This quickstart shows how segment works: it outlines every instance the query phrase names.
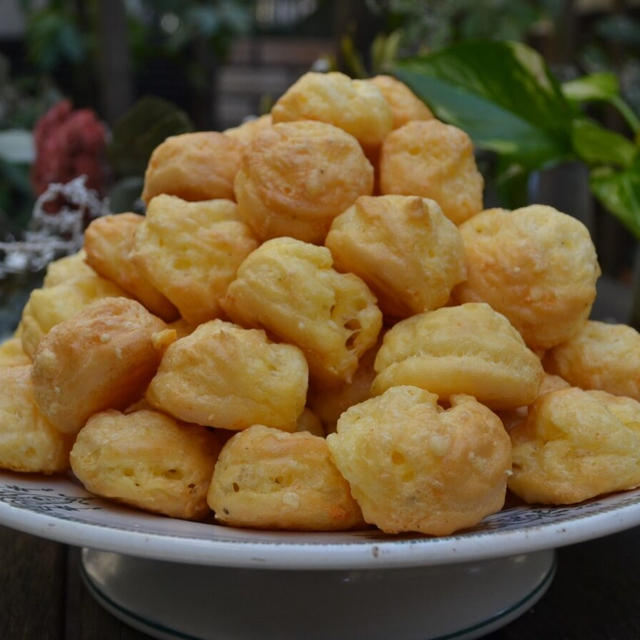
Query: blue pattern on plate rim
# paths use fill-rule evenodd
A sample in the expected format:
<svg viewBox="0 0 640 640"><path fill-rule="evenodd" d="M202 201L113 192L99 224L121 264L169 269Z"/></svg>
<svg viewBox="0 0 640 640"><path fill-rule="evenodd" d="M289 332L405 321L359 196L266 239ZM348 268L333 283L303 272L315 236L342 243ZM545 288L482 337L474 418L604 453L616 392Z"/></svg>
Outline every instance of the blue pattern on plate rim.
<svg viewBox="0 0 640 640"><path fill-rule="evenodd" d="M67 521L126 531L133 531L163 536L207 540L232 540L236 542L267 543L272 544L278 541L274 536L288 537L286 533L251 531L245 540L238 538L238 532L248 533L248 531L202 523L187 522L149 514L111 503L90 494L68 478L46 478L2 473L0 477L0 503L19 509ZM557 507L520 505L507 507L500 512L487 517L475 527L437 540L456 540L528 529L549 525L561 525L595 515L608 513L630 506L640 504L640 489L586 501L578 505ZM414 535L388 536L374 529L354 532L342 532L341 544L356 544L371 540L415 543L419 540L429 541L428 537L421 538ZM314 545L318 543L317 536L322 534L314 533ZM131 517L136 518L136 524L131 524ZM301 534L297 533L297 544Z"/></svg>

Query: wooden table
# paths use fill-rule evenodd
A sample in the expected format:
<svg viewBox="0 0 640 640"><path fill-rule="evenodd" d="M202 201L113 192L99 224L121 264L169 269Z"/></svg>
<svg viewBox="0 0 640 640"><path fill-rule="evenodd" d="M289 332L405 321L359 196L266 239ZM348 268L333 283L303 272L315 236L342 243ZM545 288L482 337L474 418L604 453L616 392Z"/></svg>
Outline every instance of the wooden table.
<svg viewBox="0 0 640 640"><path fill-rule="evenodd" d="M550 589L539 603L517 620L485 638L492 640L640 640L640 527L621 533L559 550L557 575ZM0 640L140 640L149 637L124 625L101 608L91 597L78 575L79 550L0 527ZM257 628L256 639L261 638Z"/></svg>

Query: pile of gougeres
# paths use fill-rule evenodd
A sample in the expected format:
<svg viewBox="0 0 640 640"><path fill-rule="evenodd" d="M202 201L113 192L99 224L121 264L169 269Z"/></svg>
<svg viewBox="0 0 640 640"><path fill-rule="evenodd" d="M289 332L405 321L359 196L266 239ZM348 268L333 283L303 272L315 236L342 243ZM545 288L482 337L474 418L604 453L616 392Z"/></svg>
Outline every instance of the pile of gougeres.
<svg viewBox="0 0 640 640"><path fill-rule="evenodd" d="M589 233L579 221L548 206L483 210L483 180L476 167L471 141L463 131L438 121L407 87L388 76L358 81L337 73L306 74L289 89L267 115L225 132L198 132L169 138L153 151L145 177L146 216L123 213L97 219L87 228L83 253L51 263L42 289L32 292L16 335L0 347L0 467L14 471L52 473L72 471L88 492L176 518L208 518L233 526L298 530L342 530L374 525L383 531L443 535L472 526L503 507L507 488L530 503L567 504L640 485L640 337L631 327L588 321L600 269Z"/></svg>

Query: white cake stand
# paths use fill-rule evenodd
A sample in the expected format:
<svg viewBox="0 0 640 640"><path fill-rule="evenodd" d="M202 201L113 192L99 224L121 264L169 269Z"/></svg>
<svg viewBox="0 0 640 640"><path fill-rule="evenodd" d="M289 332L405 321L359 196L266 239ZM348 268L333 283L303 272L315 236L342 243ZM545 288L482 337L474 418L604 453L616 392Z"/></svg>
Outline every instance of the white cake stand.
<svg viewBox="0 0 640 640"><path fill-rule="evenodd" d="M554 577L554 548L613 533L640 524L640 490L613 495L568 508L509 507L472 530L441 538L383 535L376 531L333 534L310 534L259 532L154 516L107 503L88 494L70 478L45 478L0 472L0 524L71 545L83 546L82 571L89 590L104 607L129 624L157 638L240 640L247 638L418 639L475 638L505 625L531 607L544 593Z"/></svg>

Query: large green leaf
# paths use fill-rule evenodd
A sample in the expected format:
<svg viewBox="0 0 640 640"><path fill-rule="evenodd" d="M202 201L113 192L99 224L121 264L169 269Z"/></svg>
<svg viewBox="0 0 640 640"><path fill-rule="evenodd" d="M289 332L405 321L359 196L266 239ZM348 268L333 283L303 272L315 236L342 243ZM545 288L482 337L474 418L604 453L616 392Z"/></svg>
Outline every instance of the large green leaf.
<svg viewBox="0 0 640 640"><path fill-rule="evenodd" d="M623 168L627 168L631 166L638 151L637 147L623 136L613 131L604 128L588 118L576 118L572 124L572 141L574 149L577 155L588 164L597 166L608 165L613 165Z"/></svg>
<svg viewBox="0 0 640 640"><path fill-rule="evenodd" d="M529 169L549 166L571 156L571 123L576 113L575 107L567 100L539 54L521 43L476 41L456 45L429 55L401 61L395 66L394 73L411 87L434 111L438 117L467 131L478 146L509 156L516 162Z"/></svg>
<svg viewBox="0 0 640 640"><path fill-rule="evenodd" d="M636 160L631 167L623 171L615 171L609 168L593 170L590 177L590 186L592 191L601 203L625 225L636 237L640 240L640 160Z"/></svg>

